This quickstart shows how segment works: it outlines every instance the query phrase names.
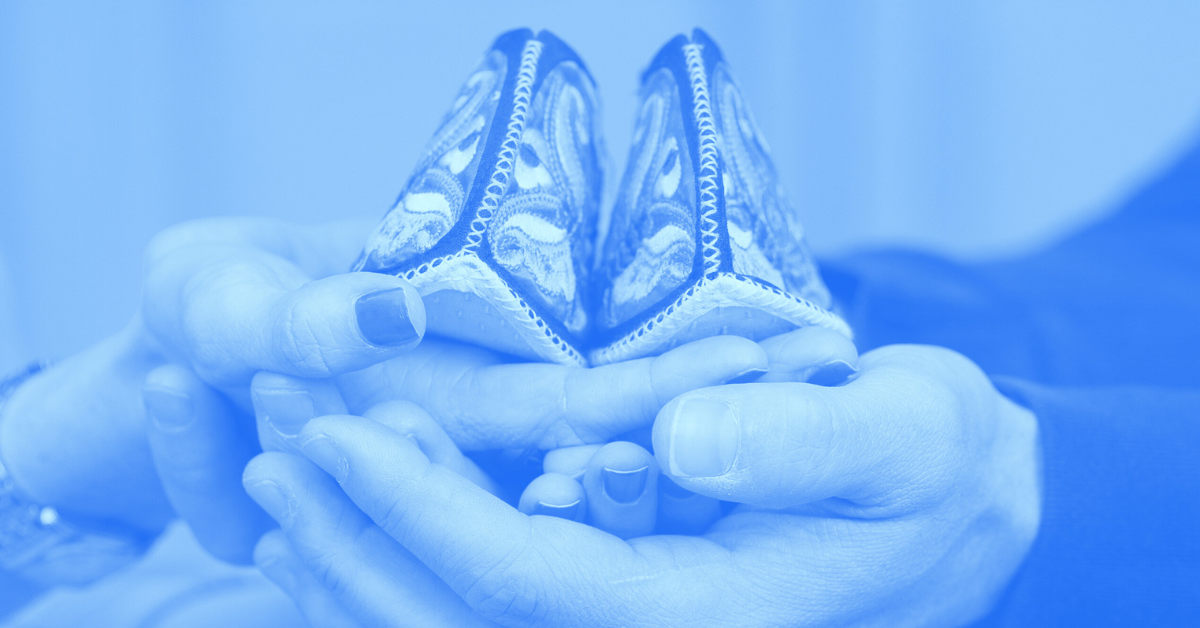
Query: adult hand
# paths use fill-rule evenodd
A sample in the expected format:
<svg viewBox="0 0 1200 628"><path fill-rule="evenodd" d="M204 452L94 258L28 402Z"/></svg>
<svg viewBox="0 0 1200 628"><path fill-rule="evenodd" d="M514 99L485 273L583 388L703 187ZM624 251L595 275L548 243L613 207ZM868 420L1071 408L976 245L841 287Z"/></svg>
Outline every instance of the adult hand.
<svg viewBox="0 0 1200 628"><path fill-rule="evenodd" d="M651 442L651 431L647 428L628 435L634 442L619 441L601 445L586 445L557 449L546 454L543 465L545 473L527 486L521 496L518 507L525 514L541 514L583 521L622 538L642 536L655 532L662 534L698 534L704 532L721 514L720 500L684 489L669 478L660 477ZM837 332L817 327L807 327L767 339L760 343L768 359L768 370L754 382L805 382L829 386L843 384L856 373L857 351L852 342Z"/></svg>
<svg viewBox="0 0 1200 628"><path fill-rule="evenodd" d="M186 223L159 234L147 249L142 312L119 334L29 380L18 389L0 417L0 454L13 481L31 498L59 509L64 515L113 521L156 533L176 511L189 519L202 543L224 558L246 563L265 522L257 508L240 492L240 468L257 451L247 390L252 373L265 368L309 376L330 376L402 353L419 341L424 329L424 308L412 287L399 278L367 273L345 273L370 225L339 224L307 227L259 219L222 219ZM170 361L178 361L204 376L200 379L179 370L150 373ZM232 404L209 386L231 393ZM246 440L221 442L217 439L239 435ZM219 454L216 463L200 453ZM143 406L144 386L150 417Z"/></svg>
<svg viewBox="0 0 1200 628"><path fill-rule="evenodd" d="M224 219L182 224L157 235L146 252L142 313L146 327L173 360L190 367L205 381L235 394L235 398L245 402L247 386L256 371L267 370L303 377L329 377L362 368L404 353L419 342L425 331L425 312L420 298L413 287L401 278L375 273L345 273L363 241L364 225L353 223L306 226L262 219Z"/></svg>
<svg viewBox="0 0 1200 628"><path fill-rule="evenodd" d="M981 615L1017 567L1035 536L1039 515L1035 417L998 394L975 365L956 353L931 347L893 346L862 355L858 379L835 389L794 382L727 386L689 392L662 409L654 433L658 463L680 485L709 496L787 507L738 506L701 537L651 536L625 540L564 518L524 515L430 458L417 443L376 421L353 417L323 417L310 422L300 434L305 455L334 478L346 494L308 495L298 460L278 454L254 462L246 477L278 488L289 513L320 511L333 522L361 511L371 519L360 524L394 539L483 617L508 625L617 625L744 624L959 625ZM333 592L355 590L355 570L388 570L388 555L363 556L357 530L288 538L298 554L321 557L317 580L340 582ZM390 593L339 599L385 613L400 590L387 588Z"/></svg>
<svg viewBox="0 0 1200 628"><path fill-rule="evenodd" d="M758 344L740 337L720 336L685 344L663 355L594 368L582 368L542 363L513 363L493 351L433 337L409 354L336 378L336 391L319 381L282 377L252 388L255 407L271 430L263 434L264 442L275 440L280 444L294 438L306 421L321 414L360 413L384 401L399 400L414 403L427 410L464 452L510 448L551 448L606 441L621 433L651 424L658 411L672 398L690 390L762 375L768 368L769 355Z"/></svg>

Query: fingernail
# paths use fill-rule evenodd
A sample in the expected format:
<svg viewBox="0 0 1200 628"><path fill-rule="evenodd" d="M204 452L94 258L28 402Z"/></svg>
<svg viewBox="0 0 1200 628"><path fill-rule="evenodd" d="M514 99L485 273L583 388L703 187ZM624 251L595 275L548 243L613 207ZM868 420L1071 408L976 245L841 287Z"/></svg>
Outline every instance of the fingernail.
<svg viewBox="0 0 1200 628"><path fill-rule="evenodd" d="M843 383L853 375L858 373L858 369L844 360L835 360L808 369L802 379L808 383L823 386L835 386Z"/></svg>
<svg viewBox="0 0 1200 628"><path fill-rule="evenodd" d="M143 391L143 399L148 414L157 428L165 432L180 432L191 426L196 420L195 407L191 397L181 391L158 388L148 388Z"/></svg>
<svg viewBox="0 0 1200 628"><path fill-rule="evenodd" d="M737 416L733 408L721 401L702 398L691 398L684 401L677 407L671 427L669 456L672 474L680 476L701 477L715 477L727 473L732 466L740 444L740 433Z"/></svg>
<svg viewBox="0 0 1200 628"><path fill-rule="evenodd" d="M263 480L248 485L245 487L248 494L274 519L284 528L290 525L294 512L294 506L292 501L279 484L270 480Z"/></svg>
<svg viewBox="0 0 1200 628"><path fill-rule="evenodd" d="M756 367L746 370L726 380L724 384L736 384L752 382L767 373L768 369Z"/></svg>
<svg viewBox="0 0 1200 628"><path fill-rule="evenodd" d="M344 482L348 474L348 463L344 455L331 439L324 435L318 435L301 445L302 451L309 459L335 478L339 484Z"/></svg>
<svg viewBox="0 0 1200 628"><path fill-rule="evenodd" d="M315 417L315 405L312 397L307 391L290 389L255 389L253 393L257 411L261 413L269 425L284 437L295 437L309 421Z"/></svg>
<svg viewBox="0 0 1200 628"><path fill-rule="evenodd" d="M358 327L364 338L373 345L390 347L414 344L419 341L425 330L425 317L423 305L415 298L416 303L410 302L409 292L401 287L367 294L358 299L355 306Z"/></svg>
<svg viewBox="0 0 1200 628"><path fill-rule="evenodd" d="M607 468L602 469L602 476L605 493L616 502L623 504L631 503L637 500L644 490L648 474L648 466L630 471L620 471Z"/></svg>
<svg viewBox="0 0 1200 628"><path fill-rule="evenodd" d="M555 505L538 502L537 506L532 514L541 515L552 516L574 521L580 513L582 504L582 500L577 500L571 504L561 505Z"/></svg>

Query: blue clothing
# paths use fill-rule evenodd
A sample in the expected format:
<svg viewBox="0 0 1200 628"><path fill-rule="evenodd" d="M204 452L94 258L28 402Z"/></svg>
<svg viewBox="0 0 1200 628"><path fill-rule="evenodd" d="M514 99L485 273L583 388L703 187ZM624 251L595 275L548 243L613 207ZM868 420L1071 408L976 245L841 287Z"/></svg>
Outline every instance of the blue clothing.
<svg viewBox="0 0 1200 628"><path fill-rule="evenodd" d="M981 626L1138 625L1196 625L1200 617L1200 373L1194 361L1200 349L1200 149L1199 144L1173 167L1127 202L1118 214L1039 254L1014 261L969 265L909 252L878 252L825 264L830 287L845 305L861 351L892 343L925 343L950 347L970 357L990 374L1002 392L1038 414L1043 462L1043 519L1033 550L996 609Z"/></svg>

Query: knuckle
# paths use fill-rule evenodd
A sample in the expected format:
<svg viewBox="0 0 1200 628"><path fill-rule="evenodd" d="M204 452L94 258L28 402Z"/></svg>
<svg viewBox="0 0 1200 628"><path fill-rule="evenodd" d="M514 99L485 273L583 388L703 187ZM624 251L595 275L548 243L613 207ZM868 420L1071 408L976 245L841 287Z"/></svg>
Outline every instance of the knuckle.
<svg viewBox="0 0 1200 628"><path fill-rule="evenodd" d="M302 312L299 306L292 304L287 307L282 319L279 342L282 355L287 362L308 377L326 377L332 374L331 360L328 349L322 341L328 331L315 325L312 317Z"/></svg>
<svg viewBox="0 0 1200 628"><path fill-rule="evenodd" d="M499 620L503 618L506 623L536 624L546 617L549 607L544 597L544 589L532 575L536 570L530 569L528 563L538 558L527 551L527 545L509 553L502 559L484 567L466 577L466 585L463 591L463 598L474 608L486 617Z"/></svg>
<svg viewBox="0 0 1200 628"><path fill-rule="evenodd" d="M403 543L406 536L406 530L414 523L413 519L419 519L421 513L411 513L402 499L399 495L389 495L386 499L386 509L381 516L375 519L380 527Z"/></svg>
<svg viewBox="0 0 1200 628"><path fill-rule="evenodd" d="M238 239L238 234L245 229L244 220L231 218L206 218L186 221L168 227L158 232L152 237L144 251L144 261L151 265L158 262L177 251L198 243L231 243Z"/></svg>

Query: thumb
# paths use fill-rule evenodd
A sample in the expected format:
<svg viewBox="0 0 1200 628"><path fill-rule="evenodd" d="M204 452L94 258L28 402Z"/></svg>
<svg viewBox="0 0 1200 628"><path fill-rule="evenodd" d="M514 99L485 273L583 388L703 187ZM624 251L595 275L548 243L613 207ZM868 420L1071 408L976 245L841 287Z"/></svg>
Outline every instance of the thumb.
<svg viewBox="0 0 1200 628"><path fill-rule="evenodd" d="M202 276L191 282L176 315L156 326L172 347L181 351L204 380L220 385L247 383L255 372L262 370L309 378L322 378L365 367L398 355L416 345L425 332L425 311L417 290L401 278L371 273L352 273L331 276L292 287L277 286L263 276L269 274L248 264L242 268L229 268L228 274Z"/></svg>
<svg viewBox="0 0 1200 628"><path fill-rule="evenodd" d="M928 347L890 347L862 356L860 377L846 386L831 388L802 383L773 383L730 385L696 390L674 399L660 411L652 431L655 451L662 470L684 488L710 497L772 508L790 507L836 497L863 505L877 505L895 495L895 491L911 489L947 463L941 456L961 430L953 422L963 409L946 382L961 374L963 358L952 352Z"/></svg>
<svg viewBox="0 0 1200 628"><path fill-rule="evenodd" d="M221 232L184 235L212 227L185 225L148 253L143 300L143 318L171 355L192 367L206 382L223 387L246 384L256 371L264 370L301 377L321 378L364 367L396 356L418 343L425 331L425 310L416 289L401 278L375 273L344 273L313 280L308 268L316 255L303 253L307 238L284 226L254 223L237 223Z"/></svg>

